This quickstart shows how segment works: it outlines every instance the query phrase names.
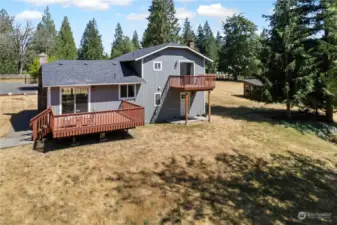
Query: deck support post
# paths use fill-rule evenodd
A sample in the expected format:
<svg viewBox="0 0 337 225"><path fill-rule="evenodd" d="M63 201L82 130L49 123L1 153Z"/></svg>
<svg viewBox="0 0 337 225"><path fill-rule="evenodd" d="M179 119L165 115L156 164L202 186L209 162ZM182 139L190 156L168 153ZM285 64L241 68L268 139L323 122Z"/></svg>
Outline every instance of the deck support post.
<svg viewBox="0 0 337 225"><path fill-rule="evenodd" d="M105 132L101 132L99 135L99 142L103 142L107 140L106 137L106 133Z"/></svg>
<svg viewBox="0 0 337 225"><path fill-rule="evenodd" d="M187 92L185 92L185 125L189 124L188 123L188 118L189 114L188 116L189 108L189 93Z"/></svg>
<svg viewBox="0 0 337 225"><path fill-rule="evenodd" d="M211 122L211 101L210 94L211 96L211 91L208 91L208 122Z"/></svg>

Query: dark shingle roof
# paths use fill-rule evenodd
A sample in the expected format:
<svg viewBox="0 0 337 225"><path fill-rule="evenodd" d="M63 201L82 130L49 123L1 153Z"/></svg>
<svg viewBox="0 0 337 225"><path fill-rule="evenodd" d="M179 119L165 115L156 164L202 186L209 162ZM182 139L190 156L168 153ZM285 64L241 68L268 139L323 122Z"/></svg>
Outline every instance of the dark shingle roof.
<svg viewBox="0 0 337 225"><path fill-rule="evenodd" d="M263 85L263 83L258 79L244 79L243 81L245 82L253 85L262 87Z"/></svg>
<svg viewBox="0 0 337 225"><path fill-rule="evenodd" d="M129 61L133 61L139 58L141 58L147 55L157 51L164 48L173 47L177 47L189 49L202 57L206 58L207 60L211 61L213 61L200 53L195 51L196 50L191 49L185 45L183 45L176 43L166 43L164 44L158 45L147 48L140 49L134 52L131 52L123 55L114 59L114 60L123 61L121 62Z"/></svg>
<svg viewBox="0 0 337 225"><path fill-rule="evenodd" d="M43 77L42 81L43 86L51 86L74 85L82 85L107 84L130 83L138 83L145 82L134 70L127 65L118 61L114 60L59 60L46 64L42 66L42 71Z"/></svg>

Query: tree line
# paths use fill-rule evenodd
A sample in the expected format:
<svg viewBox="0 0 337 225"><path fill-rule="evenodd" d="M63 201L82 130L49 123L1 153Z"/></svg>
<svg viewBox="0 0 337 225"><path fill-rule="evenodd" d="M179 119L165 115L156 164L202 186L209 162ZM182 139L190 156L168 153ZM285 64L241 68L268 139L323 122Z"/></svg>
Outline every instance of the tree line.
<svg viewBox="0 0 337 225"><path fill-rule="evenodd" d="M337 104L336 92L337 88L337 68L336 64L337 56L337 0L277 0L272 15L263 16L269 23L269 27L258 34L257 26L242 14L237 14L227 18L223 23L221 31L214 35L207 21L199 25L195 34L189 20L186 18L181 30L177 17L173 0L153 0L149 8L148 25L140 41L136 30L131 39L123 34L122 26L117 22L110 55L104 52L101 36L95 18L89 21L82 36L80 47L76 48L70 25L67 16L63 20L60 30L56 31L54 22L47 6L41 21L35 30L29 23L22 25L14 24L14 19L8 15L5 9L0 11L0 29L1 33L0 44L2 50L0 54L0 73L16 73L25 70L38 71L38 63L36 56L43 51L50 56L49 60L60 59L80 59L84 60L111 59L140 48L171 42L186 44L190 41L195 41L196 50L215 61L206 66L206 73L214 73L219 71L230 74L236 79L252 77L261 79L264 84L263 97L266 102L280 102L286 105L287 117L291 119L291 108L295 106L305 111L313 111L317 114L324 110L328 121L332 121L333 111Z"/></svg>
<svg viewBox="0 0 337 225"><path fill-rule="evenodd" d="M38 74L39 65L37 56L41 53L46 53L49 57L49 62L57 59L64 60L72 60L76 59L85 60L97 60L112 59L126 53L134 51L141 48L169 42L174 42L187 44L189 40L197 41L197 47L201 53L205 54L211 58L217 57L218 50L216 44L212 31L207 21L203 26L199 26L198 33L196 36L187 17L181 30L179 22L175 15L176 12L173 0L153 0L149 9L148 25L143 35L142 40L139 40L137 31L134 31L132 38L124 35L121 25L117 22L110 54L105 53L103 48L102 37L99 31L95 18L89 21L86 26L81 39L80 45L77 50L68 17L64 17L59 31L56 30L55 24L48 7L44 11L43 17L35 29L29 21L25 25L14 24L14 17L9 16L5 9L0 10L0 29L2 38L0 40L1 49L5 49L0 54L0 74L9 73L21 73L28 70L30 74ZM211 70L215 72L216 66Z"/></svg>

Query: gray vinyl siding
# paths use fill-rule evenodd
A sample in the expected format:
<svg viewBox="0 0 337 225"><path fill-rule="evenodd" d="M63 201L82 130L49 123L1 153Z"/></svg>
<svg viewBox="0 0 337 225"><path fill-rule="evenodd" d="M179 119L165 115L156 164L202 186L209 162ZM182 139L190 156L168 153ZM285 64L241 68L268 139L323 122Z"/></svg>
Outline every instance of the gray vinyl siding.
<svg viewBox="0 0 337 225"><path fill-rule="evenodd" d="M106 86L93 86L91 89L91 110L92 112L99 111L114 110L119 108L120 104L119 95L118 91L119 91L118 85L108 85Z"/></svg>
<svg viewBox="0 0 337 225"><path fill-rule="evenodd" d="M51 94L50 98L51 102L50 104L51 104L53 111L54 114L56 115L60 114L60 108L59 104L60 98L60 93L59 95L60 88L58 87L52 87L50 90Z"/></svg>
<svg viewBox="0 0 337 225"><path fill-rule="evenodd" d="M143 84L137 96L136 103L145 107L145 122L149 124L156 108L154 105L154 93L163 91L168 83L168 79L170 75L180 75L179 64L179 60L189 60L195 62L195 75L204 74L204 59L190 51L183 49L177 49L169 48L144 58L143 63L143 78L147 84ZM175 89L169 89L166 97L162 103L162 106L158 116L157 121L164 121L180 117L180 92ZM191 107L189 111L190 116L197 116L205 113L205 109L204 92L200 91L195 93L195 97L191 99ZM162 61L162 71L153 71L153 61Z"/></svg>

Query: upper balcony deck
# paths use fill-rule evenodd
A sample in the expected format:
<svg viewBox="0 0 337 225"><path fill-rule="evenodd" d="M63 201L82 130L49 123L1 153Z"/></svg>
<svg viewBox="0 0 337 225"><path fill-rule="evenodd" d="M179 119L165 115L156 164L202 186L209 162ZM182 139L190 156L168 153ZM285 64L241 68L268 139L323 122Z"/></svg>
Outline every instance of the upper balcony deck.
<svg viewBox="0 0 337 225"><path fill-rule="evenodd" d="M210 91L214 89L215 87L216 80L216 76L214 75L186 75L184 76L170 76L169 81L170 88L174 88L183 90L184 91Z"/></svg>

